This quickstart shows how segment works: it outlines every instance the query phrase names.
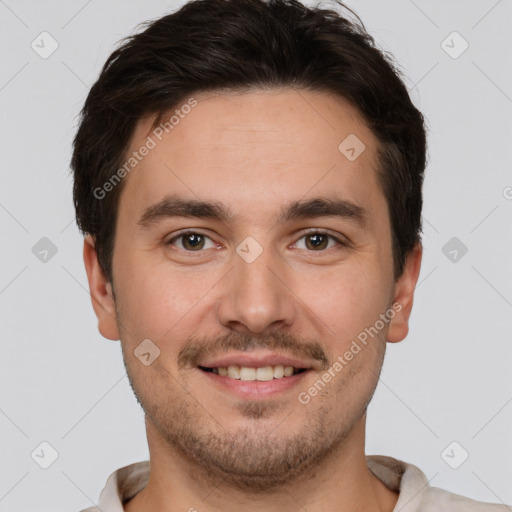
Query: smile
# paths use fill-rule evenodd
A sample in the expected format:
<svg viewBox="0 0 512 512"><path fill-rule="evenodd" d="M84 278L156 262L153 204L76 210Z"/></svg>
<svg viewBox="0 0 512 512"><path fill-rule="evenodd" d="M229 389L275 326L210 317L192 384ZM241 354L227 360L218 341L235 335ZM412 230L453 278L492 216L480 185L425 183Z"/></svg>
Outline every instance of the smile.
<svg viewBox="0 0 512 512"><path fill-rule="evenodd" d="M231 379L246 381L268 381L290 377L306 370L303 368L295 368L292 366L277 365L273 366L263 366L258 368L234 365L230 366L223 366L211 368L199 366L200 369L206 372L210 372L223 377L227 377Z"/></svg>

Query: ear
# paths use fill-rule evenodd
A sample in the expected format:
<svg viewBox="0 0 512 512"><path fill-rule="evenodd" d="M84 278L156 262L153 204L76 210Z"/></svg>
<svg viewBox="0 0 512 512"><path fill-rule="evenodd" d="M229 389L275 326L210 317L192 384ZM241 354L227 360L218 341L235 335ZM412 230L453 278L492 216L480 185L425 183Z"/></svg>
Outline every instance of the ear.
<svg viewBox="0 0 512 512"><path fill-rule="evenodd" d="M408 323L412 308L414 293L420 270L422 257L422 245L418 242L411 252L407 256L402 275L396 280L393 303L393 308L395 315L390 322L387 341L392 342L400 342L407 336L409 328Z"/></svg>
<svg viewBox="0 0 512 512"><path fill-rule="evenodd" d="M116 340L120 339L115 312L115 305L112 290L112 285L107 279L99 263L93 237L91 235L87 235L84 240L83 257L89 284L91 299L94 311L98 319L98 329L102 336L111 340Z"/></svg>

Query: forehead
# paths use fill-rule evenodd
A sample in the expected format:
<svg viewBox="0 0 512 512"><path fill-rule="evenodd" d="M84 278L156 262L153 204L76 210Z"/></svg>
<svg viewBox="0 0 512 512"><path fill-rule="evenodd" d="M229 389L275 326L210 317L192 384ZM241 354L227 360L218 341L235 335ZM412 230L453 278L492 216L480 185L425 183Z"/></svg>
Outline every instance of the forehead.
<svg viewBox="0 0 512 512"><path fill-rule="evenodd" d="M234 211L250 210L254 213L271 208L271 202L289 202L313 193L347 196L354 202L375 203L383 200L376 177L377 140L355 109L347 100L326 93L287 89L271 89L240 92L202 92L192 95L163 117L159 127L154 128L155 115L138 122L125 157L141 152L143 146L152 147L127 175L121 199L120 215L128 202L130 211L139 211L170 193L176 193L192 198L213 198L233 206Z"/></svg>

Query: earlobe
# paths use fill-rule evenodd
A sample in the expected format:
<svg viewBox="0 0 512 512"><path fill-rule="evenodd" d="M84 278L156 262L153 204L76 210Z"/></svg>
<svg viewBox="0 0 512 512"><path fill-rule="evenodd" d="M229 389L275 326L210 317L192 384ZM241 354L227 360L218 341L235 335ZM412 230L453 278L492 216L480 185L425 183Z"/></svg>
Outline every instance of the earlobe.
<svg viewBox="0 0 512 512"><path fill-rule="evenodd" d="M387 341L392 342L400 342L407 336L409 327L409 319L412 309L415 288L418 279L421 266L422 254L422 244L419 242L407 256L403 272L396 282L393 303L397 305L394 307L395 315L390 322Z"/></svg>
<svg viewBox="0 0 512 512"><path fill-rule="evenodd" d="M94 311L98 319L98 329L102 336L111 340L119 340L119 333L117 324L112 284L108 281L98 260L93 237L91 235L87 235L84 240L83 257L89 284L91 299Z"/></svg>

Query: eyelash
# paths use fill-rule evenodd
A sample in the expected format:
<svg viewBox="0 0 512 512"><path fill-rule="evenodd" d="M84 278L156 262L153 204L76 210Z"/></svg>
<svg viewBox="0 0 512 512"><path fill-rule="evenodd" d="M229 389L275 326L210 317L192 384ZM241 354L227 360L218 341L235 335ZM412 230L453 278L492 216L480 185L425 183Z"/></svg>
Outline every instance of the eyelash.
<svg viewBox="0 0 512 512"><path fill-rule="evenodd" d="M341 246L348 246L348 243L333 235L326 231L319 229L311 229L305 233L298 239L296 243L300 240L308 236L315 235L323 235L337 242ZM200 235L211 240L209 236L200 232L200 231L189 230L180 233L167 241L165 245L172 245L175 241L188 235L193 234ZM316 251L312 250L307 250L307 252L313 253L317 252L320 253L325 253L330 249L334 249L337 247L332 247L330 248ZM185 249L182 249L183 251L191 254L204 252L204 250L194 251L189 251Z"/></svg>

